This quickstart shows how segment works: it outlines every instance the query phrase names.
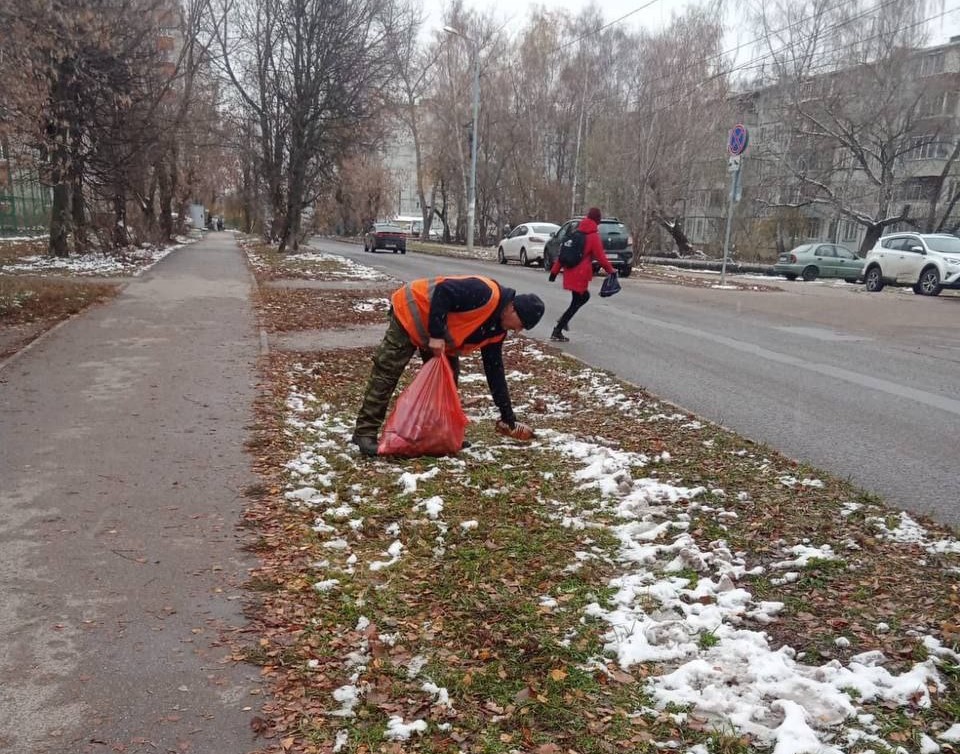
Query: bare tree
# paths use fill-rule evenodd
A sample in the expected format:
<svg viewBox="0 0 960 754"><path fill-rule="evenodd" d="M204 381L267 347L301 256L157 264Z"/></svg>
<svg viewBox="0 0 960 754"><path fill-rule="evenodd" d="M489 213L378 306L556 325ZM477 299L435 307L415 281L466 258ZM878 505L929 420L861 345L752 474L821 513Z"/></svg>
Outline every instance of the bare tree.
<svg viewBox="0 0 960 754"><path fill-rule="evenodd" d="M302 212L318 198L323 181L332 178L340 156L357 145L374 143L377 126L373 118L381 111L385 89L393 73L390 50L409 30L410 17L391 0L223 0L218 13L216 32L221 46L223 67L240 100L258 126L256 136L260 144L260 165L267 184L272 215L271 234L279 243L281 250L296 249L300 241Z"/></svg>
<svg viewBox="0 0 960 754"><path fill-rule="evenodd" d="M72 2L23 0L11 18L7 3L0 5L0 25L11 34L4 39L3 47L9 68L24 71L23 77L13 73L8 102L16 107L15 129L37 149L45 182L52 188L53 202L50 221L50 254L62 256L68 253L68 236L72 232L77 251L85 250L89 217L98 213L103 202L111 205L110 243L117 247L127 244L127 203L135 199L148 230L155 228L157 208L155 193L160 186L160 212L169 237L170 203L163 190L171 168L157 169L161 144L178 142L183 119L167 117L173 101L184 96L182 54L178 60L175 47L192 52L196 41L196 23L202 3L196 0L187 6L186 25L178 6L166 0L76 0Z"/></svg>
<svg viewBox="0 0 960 754"><path fill-rule="evenodd" d="M398 81L398 90L393 96L396 109L413 142L415 160L416 188L422 218L421 239L428 239L434 213L432 209L432 196L428 202L427 193L428 172L425 152L423 119L426 113L425 98L430 90L440 54L439 42L423 48L417 38L423 22L422 16L410 9L411 17L408 26L409 32L403 35L392 49L394 56L393 60Z"/></svg>
<svg viewBox="0 0 960 754"><path fill-rule="evenodd" d="M834 6L823 0L810 0L806 3L766 3L759 10L776 79L769 98L779 103L779 122L786 128L774 142L780 166L794 178L798 188L774 201L777 206L826 208L865 229L860 251L871 249L886 228L905 222L919 224L913 205L897 192L914 174L909 167L912 159L945 159L953 149L953 135L947 136L925 122L922 105L930 93L920 70L921 60L917 52L923 41L925 3L914 0L892 0L880 8L851 3ZM929 203L940 200L943 184L957 155L950 157L935 192L931 191ZM928 203L927 225L933 224Z"/></svg>

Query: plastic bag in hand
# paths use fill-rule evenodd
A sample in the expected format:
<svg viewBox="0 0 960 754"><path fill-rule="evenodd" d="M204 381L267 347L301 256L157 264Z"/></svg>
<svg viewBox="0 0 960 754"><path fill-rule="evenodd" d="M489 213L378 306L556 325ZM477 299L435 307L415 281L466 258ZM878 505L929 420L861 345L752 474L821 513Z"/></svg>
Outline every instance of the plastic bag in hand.
<svg viewBox="0 0 960 754"><path fill-rule="evenodd" d="M404 391L399 396L393 411L387 420L378 447L378 454L412 457L426 455L435 456L459 453L463 443L465 427L468 420L462 409L451 366L445 357L434 357L427 361Z"/></svg>
<svg viewBox="0 0 960 754"><path fill-rule="evenodd" d="M616 273L612 273L605 278L602 284L600 292L600 297L608 297L618 293L622 288Z"/></svg>

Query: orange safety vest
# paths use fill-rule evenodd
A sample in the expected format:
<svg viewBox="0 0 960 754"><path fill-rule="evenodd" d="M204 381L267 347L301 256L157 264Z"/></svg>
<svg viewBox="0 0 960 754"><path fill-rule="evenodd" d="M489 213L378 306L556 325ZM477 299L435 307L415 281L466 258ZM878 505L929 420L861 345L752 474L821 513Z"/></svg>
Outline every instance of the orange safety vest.
<svg viewBox="0 0 960 754"><path fill-rule="evenodd" d="M430 305L436 285L448 279L465 279L469 277L476 277L490 287L492 294L489 300L479 308L462 312L449 312L447 317L446 352L450 355L465 354L504 339L507 333L502 333L477 343L463 343L466 339L494 314L499 306L501 295L499 286L492 279L476 276L440 276L415 280L394 292L391 299L394 315L417 347L427 347L430 336L428 326Z"/></svg>

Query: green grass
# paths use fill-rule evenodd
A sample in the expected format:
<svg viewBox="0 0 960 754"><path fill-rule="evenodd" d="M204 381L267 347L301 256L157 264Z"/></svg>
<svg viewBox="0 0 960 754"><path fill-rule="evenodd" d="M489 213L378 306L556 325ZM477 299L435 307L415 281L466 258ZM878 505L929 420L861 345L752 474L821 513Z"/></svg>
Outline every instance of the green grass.
<svg viewBox="0 0 960 754"><path fill-rule="evenodd" d="M559 509L595 522L623 524L594 490L581 490L571 476L578 462L549 451L503 448L486 420L468 427L476 447L493 453L493 462L463 454L461 467L437 458L366 464L335 451L327 454L341 502L350 500L360 527L347 536L359 567L331 592L318 594L311 585L338 572L317 572L308 564L337 557L310 528L318 512L293 509L275 495L251 496L263 526L269 579L283 588L262 593L266 613L295 627L293 647L270 647L286 663L278 689L292 710L301 709L302 751L314 754L330 743L339 727L349 728L351 751L375 751L392 746L383 736L388 712L431 720L428 733L405 744L406 751L535 751L542 745L556 745L559 752L659 751L655 743L703 744L709 751L751 754L760 750L730 726L717 730L680 707L653 714L646 677L671 670L671 666L635 665L626 676L604 651L606 623L582 614L589 602L612 606L619 542L609 529L563 527ZM626 386L635 403L629 412L602 412L590 400L587 388L599 373L567 359L528 363L508 349L508 368L527 369L524 392L570 403L570 416L538 415L535 406L524 409L534 424L653 456L665 448L673 459L630 470L635 479L656 471L661 480L708 489L691 504L653 506L651 515L667 519L682 512L689 527L667 531L664 542L685 531L705 550L720 541L763 573L739 577L737 586L785 606L775 623L754 627L769 633L771 644L790 643L811 665L871 649L884 650L893 673L927 657L906 629L924 624L931 633L951 616L949 573L930 559L920 566L916 554L863 532L865 519L890 512L849 486L712 426L684 428L685 421L649 418L678 411ZM308 370L292 370L292 357L276 355L272 366L283 381L264 405L275 423L283 416L283 396L290 387L316 395L317 401L302 419L309 422L323 410L348 426L366 380L368 351L311 354ZM330 705L330 692L349 677L341 659L365 640L371 660L363 676L371 689L350 721L331 720L313 708ZM884 717L885 729L893 738L958 717L956 667L946 670L950 686L920 718L903 711L865 708ZM292 432L276 423L277 431L256 443L257 454L276 453L275 478L261 489L284 489L282 465L298 445L316 441L310 431ZM790 546L831 544L842 559L810 561L794 583L773 584L783 572L768 566L791 557ZM420 687L425 679L447 689L457 714L444 718ZM423 472L439 467L438 476L420 481L415 494L398 495L399 471ZM367 569L398 537L406 546L400 561L378 572ZM439 548L440 525L414 504L434 495L443 497L443 548ZM688 566L655 576L686 580L689 590L713 574ZM778 480L783 476L821 478L825 488L788 488ZM718 647L717 634L706 630L695 638L701 652ZM407 663L417 654L428 660L417 679L408 676ZM650 612L662 608L655 597L639 594L634 605ZM596 557L568 572L576 551L592 552ZM859 501L865 508L846 518L839 512L846 501ZM307 656L321 660L317 673L302 672ZM362 616L374 622L366 637L355 630ZM485 386L471 382L462 393L484 396ZM872 630L881 619L892 627L888 635ZM460 522L478 520L477 529L462 531ZM835 645L838 635L851 641L848 650ZM450 733L436 728L439 719L451 722ZM842 543L856 540L860 549L845 551ZM669 713L688 713L687 722L678 722ZM541 603L543 595L558 601L552 608ZM387 532L397 522L401 533Z"/></svg>
<svg viewBox="0 0 960 754"><path fill-rule="evenodd" d="M51 322L63 319L79 312L91 305L108 299L118 292L118 286L107 284L75 283L30 277L11 277L0 275L0 324L21 324L42 321Z"/></svg>

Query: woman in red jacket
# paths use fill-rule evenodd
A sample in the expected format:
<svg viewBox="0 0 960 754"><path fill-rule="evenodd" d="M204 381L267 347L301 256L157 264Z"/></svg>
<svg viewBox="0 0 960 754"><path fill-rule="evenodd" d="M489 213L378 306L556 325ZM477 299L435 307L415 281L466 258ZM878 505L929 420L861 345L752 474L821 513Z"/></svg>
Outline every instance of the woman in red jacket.
<svg viewBox="0 0 960 754"><path fill-rule="evenodd" d="M616 272L604 252L603 245L598 233L598 224L603 216L599 208L592 207L578 225L578 231L584 234L584 252L580 263L574 267L562 269L563 275L563 288L572 292L572 297L570 305L557 322L551 336L552 341L568 342L569 338L564 335L564 330L568 329L569 322L580 308L589 300L590 294L588 288L593 276L593 265L594 259L609 274ZM551 269L549 279L552 283L561 271L561 266L558 255Z"/></svg>

